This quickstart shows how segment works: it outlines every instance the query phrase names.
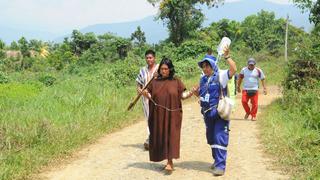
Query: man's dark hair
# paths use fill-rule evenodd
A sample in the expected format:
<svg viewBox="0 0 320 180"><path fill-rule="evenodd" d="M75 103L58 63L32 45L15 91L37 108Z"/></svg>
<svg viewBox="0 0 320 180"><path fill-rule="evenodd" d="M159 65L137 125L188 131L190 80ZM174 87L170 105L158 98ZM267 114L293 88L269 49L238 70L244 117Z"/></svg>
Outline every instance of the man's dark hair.
<svg viewBox="0 0 320 180"><path fill-rule="evenodd" d="M162 77L161 72L160 74L160 69L163 64L166 64L168 66L169 70L169 75L168 79L173 79L174 77L175 71L174 66L172 62L169 58L164 57L161 61L159 65L158 72L158 78L161 79Z"/></svg>
<svg viewBox="0 0 320 180"><path fill-rule="evenodd" d="M145 52L145 56L147 56L149 54L153 55L155 58L156 54L155 51L154 51L150 49Z"/></svg>

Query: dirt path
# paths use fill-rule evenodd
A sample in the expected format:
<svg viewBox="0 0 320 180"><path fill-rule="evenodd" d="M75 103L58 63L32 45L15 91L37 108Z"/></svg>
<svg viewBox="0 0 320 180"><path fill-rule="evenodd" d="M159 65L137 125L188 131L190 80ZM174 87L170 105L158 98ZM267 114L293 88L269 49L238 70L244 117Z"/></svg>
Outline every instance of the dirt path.
<svg viewBox="0 0 320 180"><path fill-rule="evenodd" d="M212 162L210 147L206 144L204 124L200 112L199 105L195 102L184 105L184 113L181 142L181 156L179 160L174 161L176 170L169 176L164 174L161 169L166 162L158 163L151 163L148 159L148 152L142 149L142 144L146 135L146 122L142 121L132 126L126 128L118 132L107 135L98 140L95 144L91 145L77 153L77 159L71 162L52 169L39 175L40 179L63 179L70 180L75 179L79 180L106 179L198 179L202 180L215 178L209 168ZM258 133L257 122L252 122L248 120L243 120L244 112L240 104L240 99L238 96L237 101L237 109L233 114L230 130L230 141L228 149L227 171L225 175L216 179L288 179L288 177L275 170L272 166L270 160L263 154L261 145L257 137ZM260 111L273 100L280 96L280 90L276 87L269 87L270 94L266 96L260 95L259 100Z"/></svg>

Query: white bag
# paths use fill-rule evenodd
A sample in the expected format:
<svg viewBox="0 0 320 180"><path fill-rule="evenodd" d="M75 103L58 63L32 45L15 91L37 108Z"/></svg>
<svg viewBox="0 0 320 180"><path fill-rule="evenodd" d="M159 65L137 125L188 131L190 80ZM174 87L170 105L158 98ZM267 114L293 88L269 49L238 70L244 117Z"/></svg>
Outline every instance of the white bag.
<svg viewBox="0 0 320 180"><path fill-rule="evenodd" d="M235 103L234 102L230 97L229 99L229 89L227 86L227 96L224 96L222 87L220 84L220 98L217 109L218 113L222 119L229 121L230 120L230 116L232 111L232 107L233 107Z"/></svg>
<svg viewBox="0 0 320 180"><path fill-rule="evenodd" d="M229 121L230 120L230 116L232 111L232 106L233 108L234 104L233 100L228 97L223 97L222 95L222 97L219 101L217 109L218 113L222 119Z"/></svg>

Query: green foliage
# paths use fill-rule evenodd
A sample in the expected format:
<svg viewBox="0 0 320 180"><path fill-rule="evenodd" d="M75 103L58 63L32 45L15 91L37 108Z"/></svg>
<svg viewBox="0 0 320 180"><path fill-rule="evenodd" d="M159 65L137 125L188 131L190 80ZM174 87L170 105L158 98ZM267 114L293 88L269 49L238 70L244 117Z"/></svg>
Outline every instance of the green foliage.
<svg viewBox="0 0 320 180"><path fill-rule="evenodd" d="M241 25L240 23L233 20L223 19L219 21L215 23L215 22L210 25L211 28L215 30L219 38L214 40L219 40L223 37L226 36L233 40L233 42L237 42L239 39L242 33Z"/></svg>
<svg viewBox="0 0 320 180"><path fill-rule="evenodd" d="M320 100L318 95L319 93L319 88L318 89L307 90L303 92L291 91L285 92L285 96L282 101L279 100L267 107L265 112L262 114L260 123L263 130L261 137L263 138L264 145L266 146L268 151L276 158L278 163L280 163L282 168L293 176L289 179L319 179L320 175L319 169L320 167L320 143L319 124L320 114L318 109Z"/></svg>
<svg viewBox="0 0 320 180"><path fill-rule="evenodd" d="M8 83L9 81L8 77L5 73L0 71L0 84Z"/></svg>
<svg viewBox="0 0 320 180"><path fill-rule="evenodd" d="M140 26L138 26L136 31L131 34L131 41L135 41L133 42L140 47L144 45L146 42L146 40L145 33L142 31Z"/></svg>
<svg viewBox="0 0 320 180"><path fill-rule="evenodd" d="M89 49L93 44L97 43L97 39L94 33L89 33L83 34L79 31L77 30L73 30L71 37L70 43L68 40L67 40L64 42L69 44L72 52L74 55L79 56L85 51Z"/></svg>
<svg viewBox="0 0 320 180"><path fill-rule="evenodd" d="M11 50L19 50L19 46L16 41L12 41L10 47Z"/></svg>
<svg viewBox="0 0 320 180"><path fill-rule="evenodd" d="M2 111L0 115L0 147L1 151L0 172L0 179L25 179L31 174L38 171L40 167L48 163L54 158L58 158L73 151L89 141L95 139L102 134L111 132L123 126L127 126L136 121L137 117L142 113L138 103L136 108L130 113L124 109L128 105L130 98L136 95L134 80L124 87L118 88L104 76L109 69L113 67L108 64L101 63L84 67L79 67L77 75L61 74L55 77L59 79L59 83L49 88L45 88L36 83L0 85L0 107ZM15 79L21 79L24 83L26 74L18 73L23 77ZM120 62L114 68L122 69ZM132 61L132 64L124 64L129 66L134 65Z"/></svg>
<svg viewBox="0 0 320 180"><path fill-rule="evenodd" d="M135 80L138 73L140 67L136 61L132 61L128 60L126 61L119 61L115 63L111 64L110 63L110 68L106 69L106 70L103 75L103 79L104 78L110 82L114 82L112 83L117 87L126 87L126 86L135 84Z"/></svg>
<svg viewBox="0 0 320 180"><path fill-rule="evenodd" d="M4 49L5 47L5 42L0 39L0 50Z"/></svg>
<svg viewBox="0 0 320 180"><path fill-rule="evenodd" d="M263 10L256 15L254 15L250 16L245 19L242 24L243 39L250 48L254 50L259 51L265 48L272 51L278 49L280 44L285 44L283 43L284 31L284 21L280 20L275 20L275 16L274 13L270 13L266 11ZM255 28L259 26L259 29Z"/></svg>
<svg viewBox="0 0 320 180"><path fill-rule="evenodd" d="M71 52L71 48L69 44L67 43L63 43L54 51L48 56L47 60L51 66L58 70L62 70L66 65L71 64L77 62L78 58Z"/></svg>
<svg viewBox="0 0 320 180"><path fill-rule="evenodd" d="M54 84L56 80L56 78L54 76L47 74L43 75L39 78L40 83L41 82L46 86L50 86L54 85Z"/></svg>
<svg viewBox="0 0 320 180"><path fill-rule="evenodd" d="M309 18L310 22L312 22L316 25L320 25L320 0L293 0L294 3L305 12L308 11L310 11Z"/></svg>
<svg viewBox="0 0 320 180"><path fill-rule="evenodd" d="M23 57L30 57L30 54L28 42L26 38L25 37L21 37L18 41L18 45L20 50Z"/></svg>
<svg viewBox="0 0 320 180"><path fill-rule="evenodd" d="M198 56L207 52L207 49L211 46L207 43L209 42L202 42L193 40L190 40L183 42L177 49L175 53L176 55L177 56L172 58L176 58L178 60L184 60L188 58L198 58Z"/></svg>
<svg viewBox="0 0 320 180"><path fill-rule="evenodd" d="M320 80L320 61L312 60L297 60L289 64L288 72L288 76L284 82L285 87L288 89L294 89L301 90L304 88L313 88L317 85Z"/></svg>
<svg viewBox="0 0 320 180"><path fill-rule="evenodd" d="M159 9L159 14L158 18L164 21L169 31L169 40L173 42L177 46L181 44L184 40L190 38L197 29L199 29L204 19L204 16L200 9L196 9L195 5L199 3L202 4L207 4L209 7L214 6L222 0L215 1L211 0L195 0L191 1L187 0L179 0L181 1L173 0L163 0L161 1L147 0L154 5L155 3L160 2Z"/></svg>
<svg viewBox="0 0 320 180"><path fill-rule="evenodd" d="M289 90L284 93L284 97L283 108L284 109L298 115L298 117L300 117L304 119L303 124L305 125L302 127L309 129L320 130L320 112L318 108L320 104L320 99L319 95L320 91L320 85L319 80L316 85L315 84L313 88L308 89L300 90L295 89Z"/></svg>
<svg viewBox="0 0 320 180"><path fill-rule="evenodd" d="M93 45L93 47L83 53L83 55L79 58L79 62L82 64L92 64L96 62L103 62L105 58L104 58L103 54L97 46Z"/></svg>
<svg viewBox="0 0 320 180"><path fill-rule="evenodd" d="M189 58L185 58L183 61L179 61L175 62L174 63L176 74L177 76L181 78L181 77L185 79L191 79L189 78L199 77L199 76L201 73L201 71L197 64L198 60L196 59Z"/></svg>
<svg viewBox="0 0 320 180"><path fill-rule="evenodd" d="M0 48L0 59L4 59L6 55L4 50L1 50Z"/></svg>

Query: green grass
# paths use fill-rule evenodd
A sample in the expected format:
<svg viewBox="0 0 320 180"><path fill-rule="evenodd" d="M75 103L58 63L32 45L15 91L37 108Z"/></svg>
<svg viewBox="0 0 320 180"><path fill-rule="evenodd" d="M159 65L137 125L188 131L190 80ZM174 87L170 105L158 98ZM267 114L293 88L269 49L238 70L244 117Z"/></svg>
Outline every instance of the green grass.
<svg viewBox="0 0 320 180"><path fill-rule="evenodd" d="M319 101L319 89L316 90L307 90L306 93L294 94L296 95L291 94L283 100L280 99L268 106L261 116L259 123L262 132L261 136L265 145L267 152L274 156L278 160L278 164L284 170L290 173L293 179L320 179L320 132L318 128L316 128L315 124L319 127L320 122ZM308 101L309 97L313 100Z"/></svg>
<svg viewBox="0 0 320 180"><path fill-rule="evenodd" d="M1 109L0 118L0 179L12 179L25 178L47 163L51 160L72 152L73 150L103 134L133 123L140 117L141 113L140 103L139 102L132 112L127 112L126 109L131 97L135 96L136 92L133 86L119 88L106 80L95 73L91 75L87 73L85 77L76 75L61 75L55 85L50 87L46 87L36 82L31 83L33 78L29 79L29 84L17 83L13 83L1 85L0 105ZM104 73L103 70L100 75Z"/></svg>

